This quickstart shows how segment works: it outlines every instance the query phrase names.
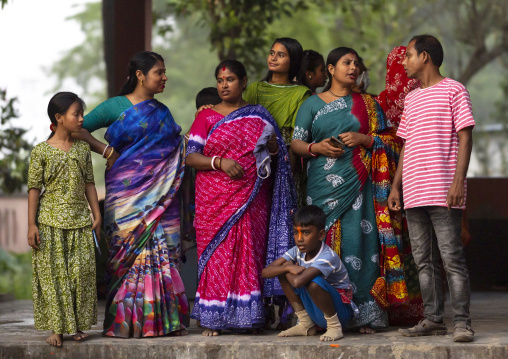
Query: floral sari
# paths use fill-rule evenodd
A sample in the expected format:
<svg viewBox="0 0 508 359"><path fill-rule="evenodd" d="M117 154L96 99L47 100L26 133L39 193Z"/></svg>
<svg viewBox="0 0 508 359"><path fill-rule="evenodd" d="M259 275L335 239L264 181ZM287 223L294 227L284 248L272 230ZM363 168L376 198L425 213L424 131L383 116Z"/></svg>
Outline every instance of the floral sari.
<svg viewBox="0 0 508 359"><path fill-rule="evenodd" d="M408 297L404 274L403 265L400 261L402 249L401 240L402 221L400 215L390 215L387 206L387 199L402 143L392 128L388 126L384 113L371 95L353 94L339 99L327 104L316 95L308 99L301 107L297 118L293 139L298 139L308 142L319 142L331 136L350 131L371 135L374 139L373 146L368 149L362 146L346 147L344 155L336 159L323 156L314 157L309 160L308 171L307 204L314 204L322 208L327 215L327 242L339 255L347 268L353 286L354 300L360 312L350 323L350 328L368 325L374 328L384 328L389 324L385 309L389 306L407 302Z"/></svg>
<svg viewBox="0 0 508 359"><path fill-rule="evenodd" d="M390 127L398 128L404 107L404 101L407 94L415 89L420 87L420 81L408 78L406 74L402 63L405 57L406 47L400 46L394 48L387 57L387 68L385 89L376 99L385 113ZM423 318L424 309L419 282L417 268L412 254L410 241L405 220L403 221L402 242L403 251L401 261L403 262L409 299L406 303L400 305L392 306L388 309L389 321L391 325L413 325Z"/></svg>
<svg viewBox="0 0 508 359"><path fill-rule="evenodd" d="M110 243L107 270L108 291L104 327L104 334L108 336L127 337L148 337L161 336L185 328L182 323L188 313L188 303L178 269L180 251L179 230L179 202L177 196L183 174L184 163L182 159L183 143L180 134L181 128L174 121L168 108L153 98L133 106L124 111L116 122L108 128L105 138L121 155L106 174L105 229Z"/></svg>
<svg viewBox="0 0 508 359"><path fill-rule="evenodd" d="M244 168L244 177L236 180L231 179L222 171L198 171L196 179L196 213L195 222L198 251L198 286L192 317L200 321L201 326L212 329L243 329L261 327L265 322L263 303L261 272L265 265L267 243L271 243L270 252L275 251L276 238L290 239L291 216L294 205L294 190L290 192L291 184L288 154L281 135L274 120L264 107L257 105L248 105L224 116L210 109L201 111L191 128L187 153L201 153L207 157L219 156L236 160ZM277 135L279 150L275 163L269 164L272 160L266 148L266 143L274 131Z"/></svg>

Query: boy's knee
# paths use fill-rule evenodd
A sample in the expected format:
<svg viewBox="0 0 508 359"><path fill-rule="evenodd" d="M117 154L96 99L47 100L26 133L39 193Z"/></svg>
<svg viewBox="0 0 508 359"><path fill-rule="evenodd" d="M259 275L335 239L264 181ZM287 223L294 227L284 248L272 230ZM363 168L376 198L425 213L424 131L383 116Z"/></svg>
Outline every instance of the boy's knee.
<svg viewBox="0 0 508 359"><path fill-rule="evenodd" d="M306 286L306 288L309 293L313 293L320 292L322 290L320 286L316 283L314 281L310 281Z"/></svg>

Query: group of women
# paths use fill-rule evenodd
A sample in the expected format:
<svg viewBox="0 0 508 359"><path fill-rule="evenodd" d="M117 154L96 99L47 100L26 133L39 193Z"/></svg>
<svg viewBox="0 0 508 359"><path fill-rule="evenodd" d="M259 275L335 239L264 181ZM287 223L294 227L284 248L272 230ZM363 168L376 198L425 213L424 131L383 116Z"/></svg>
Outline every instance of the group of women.
<svg viewBox="0 0 508 359"><path fill-rule="evenodd" d="M83 128L77 137L88 142L93 150L107 158L105 211L104 226L109 243L108 288L104 334L110 336L135 337L185 334L185 318L189 313L189 306L179 272L180 245L179 238L181 205L179 194L185 166L195 168L195 227L198 252L198 286L192 315L204 329L203 335L217 336L222 329L257 331L271 324L269 310L275 302L284 310L283 293L277 280L261 280L261 269L293 246L292 213L304 203L319 205L327 214L327 242L342 257L354 286L354 300L360 311L350 326L366 334L388 326L390 320L411 323L420 319L422 311L410 250L403 236L403 219L389 214L386 202L402 143L395 133L405 95L417 85L400 72L402 48L394 49L388 60L387 89L378 97L352 91L360 77L359 56L353 49L343 47L332 50L325 63L322 56L311 50L304 51L297 40L281 37L274 41L267 58L268 72L263 80L248 85L245 67L236 60L225 60L218 65L214 75L222 102L197 113L186 143L168 108L153 97L164 90L166 80L164 60L152 51L138 54L130 61L128 80L119 96L107 100L85 116ZM108 127L106 134L107 146L89 134L100 127ZM326 83L326 74L329 81L323 92L312 95ZM287 310L280 315L287 320ZM330 136L339 140L331 143Z"/></svg>

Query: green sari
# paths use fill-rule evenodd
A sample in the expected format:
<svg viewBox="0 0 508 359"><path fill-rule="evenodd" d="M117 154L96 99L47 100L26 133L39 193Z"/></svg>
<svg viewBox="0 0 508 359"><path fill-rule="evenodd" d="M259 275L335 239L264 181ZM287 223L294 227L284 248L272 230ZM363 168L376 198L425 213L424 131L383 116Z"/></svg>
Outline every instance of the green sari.
<svg viewBox="0 0 508 359"><path fill-rule="evenodd" d="M311 92L307 87L294 84L270 84L265 81L253 82L248 86L243 95L244 100L251 104L259 104L265 107L270 113L275 120L281 131L286 144L290 145L291 139L298 110L304 101L311 96Z"/></svg>

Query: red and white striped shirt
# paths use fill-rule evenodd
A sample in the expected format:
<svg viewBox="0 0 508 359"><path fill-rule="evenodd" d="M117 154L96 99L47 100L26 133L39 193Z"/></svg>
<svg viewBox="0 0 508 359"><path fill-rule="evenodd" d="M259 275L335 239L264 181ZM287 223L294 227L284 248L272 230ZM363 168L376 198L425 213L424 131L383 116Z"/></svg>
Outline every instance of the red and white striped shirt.
<svg viewBox="0 0 508 359"><path fill-rule="evenodd" d="M404 209L423 206L440 206L447 207L446 200L448 191L453 181L457 163L458 141L457 132L469 126L475 126L469 94L462 84L449 78L445 78L436 85L422 89L417 89L409 93L405 98L404 109L397 135L405 140L405 151L403 161L403 176L402 181Z"/></svg>

